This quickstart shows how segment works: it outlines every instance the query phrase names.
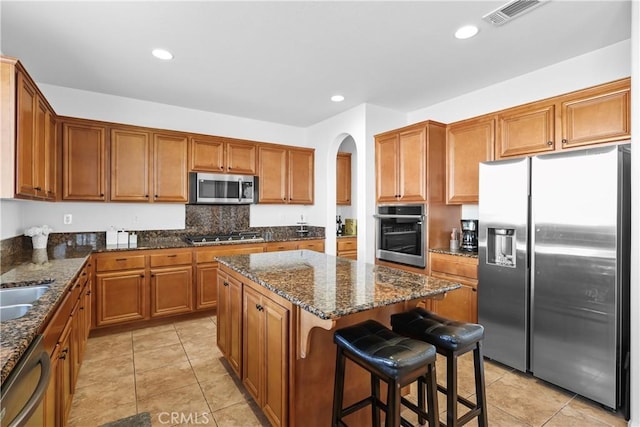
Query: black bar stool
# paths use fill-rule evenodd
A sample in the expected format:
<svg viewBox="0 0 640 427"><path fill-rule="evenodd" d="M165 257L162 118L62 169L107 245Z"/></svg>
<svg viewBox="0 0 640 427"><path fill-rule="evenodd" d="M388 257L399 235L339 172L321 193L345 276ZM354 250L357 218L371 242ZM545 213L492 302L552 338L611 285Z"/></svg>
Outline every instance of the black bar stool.
<svg viewBox="0 0 640 427"><path fill-rule="evenodd" d="M481 344L484 336L484 329L482 325L471 323L460 322L444 318L421 308L416 308L407 312L391 315L391 322L393 331L405 336L421 340L434 345L439 353L445 356L447 360L447 387L438 385L438 390L446 394L447 398L447 427L455 427L464 425L472 419L478 417L478 427L484 427L488 426L482 348ZM476 399L475 403L459 395L457 391L457 357L473 350L474 354L474 364ZM457 402L461 403L470 409L467 413L458 418L457 409Z"/></svg>
<svg viewBox="0 0 640 427"><path fill-rule="evenodd" d="M417 413L421 424L427 419L430 427L438 426L437 387L435 372L436 350L434 346L422 341L407 338L397 334L374 320L368 320L361 323L334 331L334 341L337 345L336 372L335 377L332 426L346 426L342 418L371 404L372 408L372 424L376 427L380 425L380 408L386 412L386 427L411 426L400 414L401 403ZM371 395L343 409L344 378L346 357L371 373ZM418 406L401 396L401 388L414 382L418 380ZM386 382L388 386L387 403L380 401L379 379ZM425 412L425 390L427 395L427 412Z"/></svg>

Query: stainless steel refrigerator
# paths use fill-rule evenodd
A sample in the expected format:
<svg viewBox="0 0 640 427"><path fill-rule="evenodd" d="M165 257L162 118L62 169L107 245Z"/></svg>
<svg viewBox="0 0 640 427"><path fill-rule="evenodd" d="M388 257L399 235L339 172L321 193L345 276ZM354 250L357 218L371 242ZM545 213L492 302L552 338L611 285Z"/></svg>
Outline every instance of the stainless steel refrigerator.
<svg viewBox="0 0 640 427"><path fill-rule="evenodd" d="M487 357L579 394L628 415L629 357L630 170L630 144L625 144L516 159L481 163L479 187L479 251L478 319L485 327L484 353Z"/></svg>

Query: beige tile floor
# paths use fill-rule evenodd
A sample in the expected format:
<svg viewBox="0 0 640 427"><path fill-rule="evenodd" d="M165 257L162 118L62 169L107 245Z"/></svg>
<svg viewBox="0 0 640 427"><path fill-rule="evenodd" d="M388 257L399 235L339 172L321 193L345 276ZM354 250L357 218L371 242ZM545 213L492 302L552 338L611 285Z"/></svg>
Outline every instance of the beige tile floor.
<svg viewBox="0 0 640 427"><path fill-rule="evenodd" d="M269 425L250 397L221 360L221 354L215 345L216 321L215 316L187 320L89 339L86 353L77 383L68 425L72 427L96 426L143 412L149 412L154 426L186 425L228 427ZM623 419L573 394L498 364L487 361L485 367L489 426L501 427L627 426ZM460 361L459 388L461 393L473 400L474 392L471 357L463 356ZM439 383L445 383L444 360L437 361ZM444 396L439 394L439 407L443 421L446 402ZM408 419L415 423L413 414L405 412ZM478 426L475 420L466 425Z"/></svg>

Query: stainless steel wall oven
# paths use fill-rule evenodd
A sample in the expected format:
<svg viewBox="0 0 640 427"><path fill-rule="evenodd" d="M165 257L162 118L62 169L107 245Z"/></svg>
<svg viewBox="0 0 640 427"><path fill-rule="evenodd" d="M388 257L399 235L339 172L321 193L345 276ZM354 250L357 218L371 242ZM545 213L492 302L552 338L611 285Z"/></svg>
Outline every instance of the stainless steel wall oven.
<svg viewBox="0 0 640 427"><path fill-rule="evenodd" d="M421 204L379 205L376 214L377 222L376 255L378 259L422 268L426 266L425 240L426 241L425 205Z"/></svg>

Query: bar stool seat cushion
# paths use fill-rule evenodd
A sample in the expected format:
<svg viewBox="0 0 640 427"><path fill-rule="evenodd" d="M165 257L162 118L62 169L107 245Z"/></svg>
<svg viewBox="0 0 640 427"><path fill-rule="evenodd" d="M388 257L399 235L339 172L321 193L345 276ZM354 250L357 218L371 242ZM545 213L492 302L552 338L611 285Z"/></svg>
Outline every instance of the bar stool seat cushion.
<svg viewBox="0 0 640 427"><path fill-rule="evenodd" d="M337 330L334 334L335 343L358 357L367 363L375 366L388 376L397 379L421 366L425 366L435 360L436 351L434 346L424 342L398 335L378 322L372 320L368 320L356 325Z"/></svg>
<svg viewBox="0 0 640 427"><path fill-rule="evenodd" d="M444 318L419 307L402 313L391 315L391 322L393 331L409 337L425 341L441 349L452 351L464 349L483 339L484 335L484 327L478 324L461 322Z"/></svg>

